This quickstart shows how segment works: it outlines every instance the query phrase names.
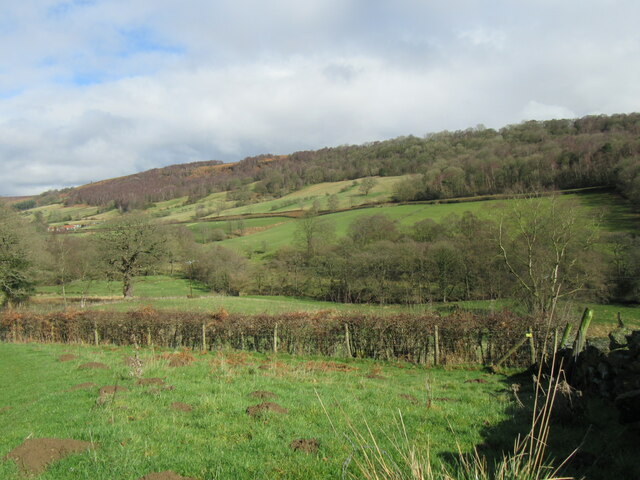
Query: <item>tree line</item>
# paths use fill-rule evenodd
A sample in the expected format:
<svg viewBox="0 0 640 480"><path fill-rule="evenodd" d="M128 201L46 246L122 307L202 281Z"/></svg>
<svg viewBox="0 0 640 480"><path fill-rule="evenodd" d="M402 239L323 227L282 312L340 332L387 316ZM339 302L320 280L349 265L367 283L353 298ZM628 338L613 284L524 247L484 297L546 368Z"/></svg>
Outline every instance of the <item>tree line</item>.
<svg viewBox="0 0 640 480"><path fill-rule="evenodd" d="M82 286L83 298L97 279L121 280L123 297L134 295L134 277L159 273L181 276L200 283L212 291L230 295L257 294L300 296L346 303L417 303L516 298L532 314L553 315L562 299L575 298L637 302L640 297L640 240L635 236L619 233L604 233L598 227L598 215L587 215L571 201L558 197L532 196L506 202L489 218L480 218L468 211L460 216L451 215L438 223L428 218L406 228L382 214L360 216L349 225L345 236L336 237L334 225L312 209L296 222L296 229L289 245L257 261L218 245L196 243L192 233L182 226L166 226L153 223L141 213L122 215L88 235L48 234L39 222L27 223L8 207L0 207L0 288L5 306L12 307L28 300L37 284L59 285L66 299L65 287L71 282Z"/></svg>

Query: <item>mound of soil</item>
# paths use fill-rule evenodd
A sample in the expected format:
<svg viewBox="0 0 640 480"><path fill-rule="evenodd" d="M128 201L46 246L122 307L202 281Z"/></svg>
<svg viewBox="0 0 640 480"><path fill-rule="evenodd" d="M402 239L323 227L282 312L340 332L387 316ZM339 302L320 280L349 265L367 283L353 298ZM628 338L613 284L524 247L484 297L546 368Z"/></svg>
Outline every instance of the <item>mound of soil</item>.
<svg viewBox="0 0 640 480"><path fill-rule="evenodd" d="M98 362L89 362L81 365L77 368L84 369L107 369L110 368L106 365L102 363Z"/></svg>
<svg viewBox="0 0 640 480"><path fill-rule="evenodd" d="M399 397L406 400L415 405L419 404L420 403L418 399L414 396L410 394L399 394Z"/></svg>
<svg viewBox="0 0 640 480"><path fill-rule="evenodd" d="M104 386L100 388L99 392L100 396L106 396L104 395L115 394L116 392L125 391L129 390L125 387L114 385L112 386Z"/></svg>
<svg viewBox="0 0 640 480"><path fill-rule="evenodd" d="M25 474L40 474L46 469L47 465L74 453L81 452L91 448L92 444L88 442L79 441L71 439L62 439L42 438L40 439L28 439L6 455L5 460L12 459L15 461L19 469Z"/></svg>
<svg viewBox="0 0 640 480"><path fill-rule="evenodd" d="M174 402L170 405L172 409L181 411L186 412L190 412L194 409L193 408L192 406L185 403L179 402Z"/></svg>
<svg viewBox="0 0 640 480"><path fill-rule="evenodd" d="M265 399L278 398L277 394L268 391L256 390L258 391L251 392L249 395L250 397L260 399Z"/></svg>
<svg viewBox="0 0 640 480"><path fill-rule="evenodd" d="M309 361L304 364L304 368L308 370L325 372L329 371L338 372L347 372L357 370L357 368L345 364L329 361Z"/></svg>
<svg viewBox="0 0 640 480"><path fill-rule="evenodd" d="M318 439L314 438L308 439L301 438L295 440L290 444L290 448L297 452L299 450L308 453L313 453L317 451L320 443Z"/></svg>
<svg viewBox="0 0 640 480"><path fill-rule="evenodd" d="M218 352L215 358L210 361L211 366L216 367L228 366L229 367L236 367L243 366L249 364L251 359L247 354L242 352L236 353L231 352L224 354Z"/></svg>
<svg viewBox="0 0 640 480"><path fill-rule="evenodd" d="M192 354L187 351L183 351L176 353L164 353L158 357L168 361L169 367L174 367L187 366L194 362L195 358Z"/></svg>
<svg viewBox="0 0 640 480"><path fill-rule="evenodd" d="M70 388L69 391L73 391L85 389L90 389L96 387L97 385L91 382L86 382L84 383L78 384Z"/></svg>
<svg viewBox="0 0 640 480"><path fill-rule="evenodd" d="M100 388L99 392L99 396L96 402L99 406L100 405L104 404L107 400L118 392L129 390L125 387L120 387L122 386L104 386Z"/></svg>
<svg viewBox="0 0 640 480"><path fill-rule="evenodd" d="M172 471L163 471L165 472L151 473L139 478L139 480L196 480L191 477L184 477L179 475Z"/></svg>
<svg viewBox="0 0 640 480"><path fill-rule="evenodd" d="M246 412L249 416L256 417L262 416L261 415L266 412L272 412L280 414L287 414L288 410L281 406L276 403L270 402L264 402L255 406L251 406L246 409Z"/></svg>
<svg viewBox="0 0 640 480"><path fill-rule="evenodd" d="M57 359L61 362L65 362L74 360L78 358L78 356L73 354L63 354Z"/></svg>
<svg viewBox="0 0 640 480"><path fill-rule="evenodd" d="M142 378L137 380L136 384L144 386L149 385L164 385L164 380L160 378L154 377L150 378Z"/></svg>
<svg viewBox="0 0 640 480"><path fill-rule="evenodd" d="M473 379L465 380L464 383L473 383L484 384L488 383L487 380L480 378L475 378L477 379Z"/></svg>

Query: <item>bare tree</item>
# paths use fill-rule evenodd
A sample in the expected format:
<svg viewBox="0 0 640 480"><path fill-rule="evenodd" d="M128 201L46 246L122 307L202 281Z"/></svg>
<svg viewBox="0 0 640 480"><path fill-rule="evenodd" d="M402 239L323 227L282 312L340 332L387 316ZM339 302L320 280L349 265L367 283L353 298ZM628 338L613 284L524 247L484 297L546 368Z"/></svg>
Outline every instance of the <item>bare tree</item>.
<svg viewBox="0 0 640 480"><path fill-rule="evenodd" d="M596 223L582 214L578 204L555 197L536 197L510 201L505 207L498 220L497 229L497 241L504 264L517 283L521 298L531 312L548 319L553 317L559 299L569 297L584 289L589 280L590 268L594 263L590 255L595 241Z"/></svg>

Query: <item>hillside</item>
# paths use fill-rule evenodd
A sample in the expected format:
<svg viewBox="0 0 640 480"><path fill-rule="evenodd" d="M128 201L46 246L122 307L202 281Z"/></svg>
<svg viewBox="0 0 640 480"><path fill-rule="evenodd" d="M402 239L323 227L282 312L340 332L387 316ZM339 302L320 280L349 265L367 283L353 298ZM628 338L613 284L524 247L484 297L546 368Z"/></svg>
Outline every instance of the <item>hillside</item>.
<svg viewBox="0 0 640 480"><path fill-rule="evenodd" d="M155 169L133 175L102 181L56 193L47 192L33 199L38 206L63 200L66 205L82 204L125 211L186 196L190 202L224 192L224 199L239 207L280 198L307 186L353 180L373 176L384 178L411 175L391 193L393 198L400 201L421 200L541 190L608 186L614 188L638 205L640 201L640 114L627 114L590 116L571 120L530 121L496 130L480 127L460 131L429 134L422 138L411 136L360 145L335 147L276 156L266 154L227 164L216 161L198 162Z"/></svg>

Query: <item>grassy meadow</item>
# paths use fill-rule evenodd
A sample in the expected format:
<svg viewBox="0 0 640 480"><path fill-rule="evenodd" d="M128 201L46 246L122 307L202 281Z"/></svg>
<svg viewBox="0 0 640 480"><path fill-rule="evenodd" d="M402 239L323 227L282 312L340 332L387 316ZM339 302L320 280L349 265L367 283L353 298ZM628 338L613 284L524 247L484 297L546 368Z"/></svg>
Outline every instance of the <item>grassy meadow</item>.
<svg viewBox="0 0 640 480"><path fill-rule="evenodd" d="M429 371L409 365L351 361L345 363L313 358L272 357L231 352L193 353L193 364L171 368L170 360L157 356L164 352L141 350L143 377L161 378L166 385L138 386L123 358L134 354L130 348L101 348L73 345L1 344L0 349L0 381L5 387L0 402L1 458L28 437L72 438L94 443L95 450L60 461L38 477L43 480L77 478L134 480L149 472L170 470L199 479L266 479L339 478L346 461L359 452L350 442L353 430L364 433L368 427L381 436L382 446L391 452L393 447L383 436L397 434L395 424L401 414L411 438L422 445L431 444L435 462L456 451L458 443L465 452L482 441L482 431L507 420L511 399L502 377L485 374L477 370ZM249 396L253 391L267 391L276 395L269 400L288 410L286 414L268 412L253 419L245 410L266 400ZM318 452L293 451L289 444L299 438L319 440ZM8 480L21 478L13 461L0 462L0 478ZM127 389L97 404L99 387L116 384ZM101 362L109 368L92 370L79 367L88 362ZM193 408L189 413L172 409L173 402L181 402ZM64 353L78 356L64 363L57 359ZM73 390L74 386L92 381L95 387Z"/></svg>
<svg viewBox="0 0 640 480"><path fill-rule="evenodd" d="M0 432L0 479L13 480L24 478L15 463L4 457L27 438L61 438L90 442L94 447L51 464L37 479L54 480L77 478L135 480L149 473L169 470L200 480L366 478L357 467L377 447L388 461L396 463L406 479L413 478L401 456L412 450L423 463L429 461L436 470L443 464L455 471L460 453L470 454L475 447L492 462L502 449L509 450L516 436L529 429L532 395L530 378L488 374L475 367L427 369L410 364L252 354L231 351L179 352L104 346L21 344L0 344ZM637 468L628 434L595 403L586 410L592 427L553 425L550 447L557 464L582 442L584 454L604 456L603 462L586 468L577 461L571 464L569 473L589 474L588 478L614 478L606 475L632 474ZM294 450L291 445L297 439L315 440L317 451ZM518 407L511 384L523 382L518 396L528 407ZM249 408L270 401L271 407L252 417ZM126 389L100 396L99 389L107 385ZM89 362L102 364L102 368L85 368ZM130 363L136 353L142 366Z"/></svg>

